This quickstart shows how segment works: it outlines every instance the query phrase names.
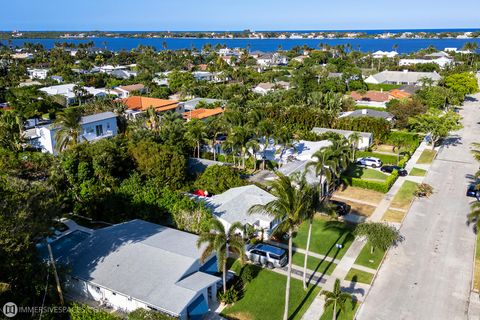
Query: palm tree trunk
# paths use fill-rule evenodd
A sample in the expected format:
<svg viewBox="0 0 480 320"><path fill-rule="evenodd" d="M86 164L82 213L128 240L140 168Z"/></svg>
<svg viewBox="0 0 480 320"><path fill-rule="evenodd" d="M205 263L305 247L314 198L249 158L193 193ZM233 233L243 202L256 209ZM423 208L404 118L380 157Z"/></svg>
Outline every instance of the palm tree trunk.
<svg viewBox="0 0 480 320"><path fill-rule="evenodd" d="M225 295L226 291L226 277L227 269L226 271L227 257L223 263L223 292Z"/></svg>
<svg viewBox="0 0 480 320"><path fill-rule="evenodd" d="M333 317L333 318L331 319L336 320L336 312L337 314L336 309L336 304L337 304L335 300L334 304Z"/></svg>
<svg viewBox="0 0 480 320"><path fill-rule="evenodd" d="M198 158L200 158L200 142L197 142L198 154Z"/></svg>
<svg viewBox="0 0 480 320"><path fill-rule="evenodd" d="M292 260L292 234L292 230L289 230L288 235L289 235L288 252L288 263L287 278L285 296L285 303L283 320L288 320L289 299L290 287L291 278Z"/></svg>
<svg viewBox="0 0 480 320"><path fill-rule="evenodd" d="M312 229L313 219L310 219L309 228L307 239L307 243L306 246L304 263L303 278L303 286L306 291L307 288L306 277L307 267L307 263L308 259L310 242Z"/></svg>
<svg viewBox="0 0 480 320"><path fill-rule="evenodd" d="M213 161L216 161L216 145L214 140L213 147Z"/></svg>
<svg viewBox="0 0 480 320"><path fill-rule="evenodd" d="M242 169L245 169L245 152L243 147L242 150L241 154L242 158Z"/></svg>

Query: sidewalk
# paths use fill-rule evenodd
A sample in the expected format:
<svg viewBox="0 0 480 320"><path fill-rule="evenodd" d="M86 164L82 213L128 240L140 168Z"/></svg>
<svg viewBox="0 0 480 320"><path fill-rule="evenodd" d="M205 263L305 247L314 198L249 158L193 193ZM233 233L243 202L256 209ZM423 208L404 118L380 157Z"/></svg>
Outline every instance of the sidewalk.
<svg viewBox="0 0 480 320"><path fill-rule="evenodd" d="M349 291L362 297L367 293L370 286L357 283L353 284L349 281L344 280L348 272L353 267L363 271L372 272L375 274L378 270L364 270L369 268L355 265L354 263L364 246L365 242L355 239L333 272L328 278L323 287L324 290L332 291L336 278L341 279L342 289L345 291ZM406 180L412 180L411 178L405 177L399 177L388 192L377 206L372 215L365 220L373 222L380 222L383 216L388 209L395 195ZM301 320L318 320L324 311L324 296L318 295L303 316ZM424 140L420 145L407 163L405 168L409 171L415 166L419 167L416 163L427 146Z"/></svg>

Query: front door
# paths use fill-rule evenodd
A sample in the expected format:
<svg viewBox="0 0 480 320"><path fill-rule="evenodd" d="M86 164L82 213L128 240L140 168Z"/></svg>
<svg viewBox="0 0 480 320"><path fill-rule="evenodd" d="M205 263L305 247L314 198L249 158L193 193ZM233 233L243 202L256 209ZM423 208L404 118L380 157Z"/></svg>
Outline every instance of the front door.
<svg viewBox="0 0 480 320"><path fill-rule="evenodd" d="M103 126L101 125L96 125L96 136L98 137L103 135Z"/></svg>

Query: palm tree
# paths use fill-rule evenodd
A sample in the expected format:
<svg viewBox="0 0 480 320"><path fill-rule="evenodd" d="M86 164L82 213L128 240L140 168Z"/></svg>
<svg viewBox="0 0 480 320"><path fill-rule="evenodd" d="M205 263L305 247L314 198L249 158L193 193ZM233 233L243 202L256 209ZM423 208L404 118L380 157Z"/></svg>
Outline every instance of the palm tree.
<svg viewBox="0 0 480 320"><path fill-rule="evenodd" d="M278 144L282 147L276 152L280 152L280 163L282 163L284 153L288 149L286 148L290 148L294 147L292 136L292 132L286 127L284 126L280 128L275 132L275 139Z"/></svg>
<svg viewBox="0 0 480 320"><path fill-rule="evenodd" d="M471 144L475 149L474 149L471 151L474 156L474 158L478 161L480 161L480 143L476 142Z"/></svg>
<svg viewBox="0 0 480 320"><path fill-rule="evenodd" d="M355 161L355 153L359 146L359 142L361 141L361 137L359 133L355 132L348 137L348 140L351 146L352 150L351 161Z"/></svg>
<svg viewBox="0 0 480 320"><path fill-rule="evenodd" d="M231 138L233 142L240 150L240 154L242 161L242 169L245 169L245 159L247 152L247 144L249 141L251 136L251 132L244 126L239 126L232 128Z"/></svg>
<svg viewBox="0 0 480 320"><path fill-rule="evenodd" d="M326 147L319 150L312 155L313 161L307 163L307 167L313 166L315 169L316 176L320 178L320 183L321 191L320 196L323 200L325 196L325 190L324 185L326 181L329 185L333 180L333 179L336 174L336 168L338 167L337 160L334 156L335 156L335 150L331 147Z"/></svg>
<svg viewBox="0 0 480 320"><path fill-rule="evenodd" d="M336 320L337 312L337 305L340 310L345 311L347 299L348 300L353 304L353 297L349 293L341 292L340 279L337 278L335 281L333 291L322 290L321 295L325 296L325 303L324 307L326 308L333 305L333 315L332 320Z"/></svg>
<svg viewBox="0 0 480 320"><path fill-rule="evenodd" d="M256 171L257 167L257 154L260 149L260 145L258 141L255 139L250 139L252 140L248 141L246 145L247 149L252 156L253 158L253 171Z"/></svg>
<svg viewBox="0 0 480 320"><path fill-rule="evenodd" d="M239 257L242 263L245 261L245 253L244 242L240 234L243 229L243 225L239 222L235 222L226 230L222 223L216 219L211 219L210 232L205 232L199 235L197 242L197 247L200 248L204 243L206 246L203 250L201 257L202 263L215 252L217 257L218 269L223 272L223 292L226 293L226 284L227 262L229 254L229 251L236 253Z"/></svg>
<svg viewBox="0 0 480 320"><path fill-rule="evenodd" d="M185 134L185 138L189 141L194 145L194 157L195 155L195 151L197 151L197 157L200 158L201 144L205 142L207 137L206 132L205 123L202 121L197 119L193 119L187 123L186 128L187 126L187 131Z"/></svg>
<svg viewBox="0 0 480 320"><path fill-rule="evenodd" d="M264 205L256 205L250 208L249 214L261 213L270 215L280 222L277 227L278 232L286 232L288 235L288 262L287 281L286 285L284 313L283 319L288 320L288 312L292 262L292 239L294 230L302 223L307 209L307 197L297 176L292 178L276 172L278 179L272 182L270 191L276 198L276 199Z"/></svg>
<svg viewBox="0 0 480 320"><path fill-rule="evenodd" d="M71 146L76 145L79 141L81 136L82 130L80 123L81 118L81 114L79 110L75 108L67 108L63 111L58 113L55 121L55 125L59 128L58 129L55 134L55 151L60 152Z"/></svg>
<svg viewBox="0 0 480 320"><path fill-rule="evenodd" d="M471 211L467 216L467 221L470 223L475 223L475 230L477 233L480 229L480 202L477 201L471 204Z"/></svg>

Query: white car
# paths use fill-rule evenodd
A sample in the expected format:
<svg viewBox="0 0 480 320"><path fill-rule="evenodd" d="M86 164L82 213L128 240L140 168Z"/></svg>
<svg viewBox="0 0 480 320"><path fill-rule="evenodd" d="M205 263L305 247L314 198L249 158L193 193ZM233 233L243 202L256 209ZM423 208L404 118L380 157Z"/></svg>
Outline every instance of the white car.
<svg viewBox="0 0 480 320"><path fill-rule="evenodd" d="M355 161L357 165L368 166L375 168L378 168L382 166L382 163L380 159L379 158L371 157L362 157L364 158L359 158Z"/></svg>

